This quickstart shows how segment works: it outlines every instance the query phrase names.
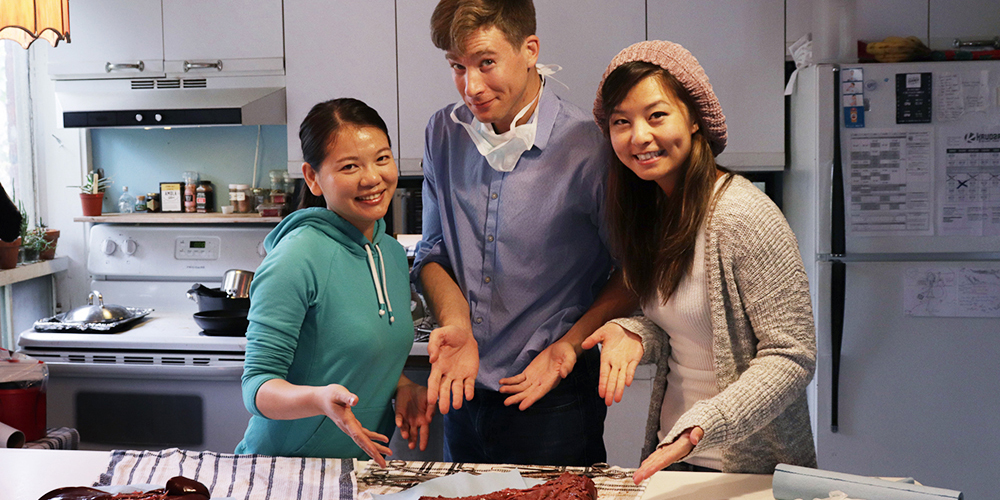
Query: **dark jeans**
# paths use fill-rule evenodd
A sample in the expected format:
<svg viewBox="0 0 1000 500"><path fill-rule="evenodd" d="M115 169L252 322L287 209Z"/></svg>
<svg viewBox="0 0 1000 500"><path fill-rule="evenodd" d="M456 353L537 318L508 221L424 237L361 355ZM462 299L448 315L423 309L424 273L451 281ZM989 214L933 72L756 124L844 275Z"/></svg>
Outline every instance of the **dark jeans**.
<svg viewBox="0 0 1000 500"><path fill-rule="evenodd" d="M444 417L445 450L444 459L448 462L586 466L607 460L603 439L604 419L608 409L597 392L599 373L599 350L587 351L578 359L574 371L555 388L525 411L520 411L517 405L507 407L502 403L509 395L476 387L474 399L465 402L460 410L451 410Z"/></svg>

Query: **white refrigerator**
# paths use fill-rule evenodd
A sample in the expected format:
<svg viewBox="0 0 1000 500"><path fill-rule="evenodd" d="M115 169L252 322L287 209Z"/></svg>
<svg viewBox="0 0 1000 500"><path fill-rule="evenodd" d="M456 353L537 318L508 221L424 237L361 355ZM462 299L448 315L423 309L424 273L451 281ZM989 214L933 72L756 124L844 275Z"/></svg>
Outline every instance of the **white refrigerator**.
<svg viewBox="0 0 1000 500"><path fill-rule="evenodd" d="M964 491L966 500L1000 499L1000 101L1000 60L882 64L820 65L800 70L790 104L789 165L785 172L783 209L797 237L808 272L816 322L819 353L815 382L810 395L820 469L866 475L912 477L926 485Z"/></svg>

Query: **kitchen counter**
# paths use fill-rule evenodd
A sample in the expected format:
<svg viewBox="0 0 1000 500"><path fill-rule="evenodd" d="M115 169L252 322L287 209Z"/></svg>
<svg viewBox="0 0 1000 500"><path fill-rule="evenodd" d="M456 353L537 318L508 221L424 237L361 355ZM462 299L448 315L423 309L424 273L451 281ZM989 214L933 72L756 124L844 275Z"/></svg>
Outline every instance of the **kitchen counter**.
<svg viewBox="0 0 1000 500"><path fill-rule="evenodd" d="M34 500L53 489L66 486L87 486L93 484L108 466L110 452L102 451L36 450L26 449L0 449L0 498L15 500ZM751 500L773 500L771 493L771 475L708 473L659 472L650 479L641 500L717 500L728 499Z"/></svg>

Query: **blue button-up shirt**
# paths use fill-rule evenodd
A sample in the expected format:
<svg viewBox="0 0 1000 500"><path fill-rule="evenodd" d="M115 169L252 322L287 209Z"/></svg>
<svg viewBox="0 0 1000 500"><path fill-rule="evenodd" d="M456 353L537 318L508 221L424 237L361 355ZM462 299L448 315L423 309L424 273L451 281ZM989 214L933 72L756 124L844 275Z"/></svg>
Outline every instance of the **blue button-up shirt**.
<svg viewBox="0 0 1000 500"><path fill-rule="evenodd" d="M477 386L498 390L499 379L520 373L537 354L564 335L590 306L607 281L612 265L605 236L603 214L606 172L610 148L591 116L551 92L543 92L537 109L538 125L534 146L522 154L513 172L498 172L490 167L462 126L451 121L451 105L432 115L425 133L422 240L418 245L411 278L418 284L423 264L435 262L452 271L470 306L473 333L479 345L480 361ZM457 110L458 119L471 124L473 114L464 106Z"/></svg>

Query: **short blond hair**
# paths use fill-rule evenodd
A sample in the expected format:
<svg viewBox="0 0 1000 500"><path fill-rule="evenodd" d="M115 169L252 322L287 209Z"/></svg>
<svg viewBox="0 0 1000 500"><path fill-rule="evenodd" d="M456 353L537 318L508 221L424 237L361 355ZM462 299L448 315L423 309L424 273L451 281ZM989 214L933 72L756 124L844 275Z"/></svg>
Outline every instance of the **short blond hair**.
<svg viewBox="0 0 1000 500"><path fill-rule="evenodd" d="M471 34L480 29L497 28L514 47L518 48L530 36L535 34L536 28L535 10L532 0L440 0L431 17L431 37L435 46L445 51L461 51L465 41Z"/></svg>

